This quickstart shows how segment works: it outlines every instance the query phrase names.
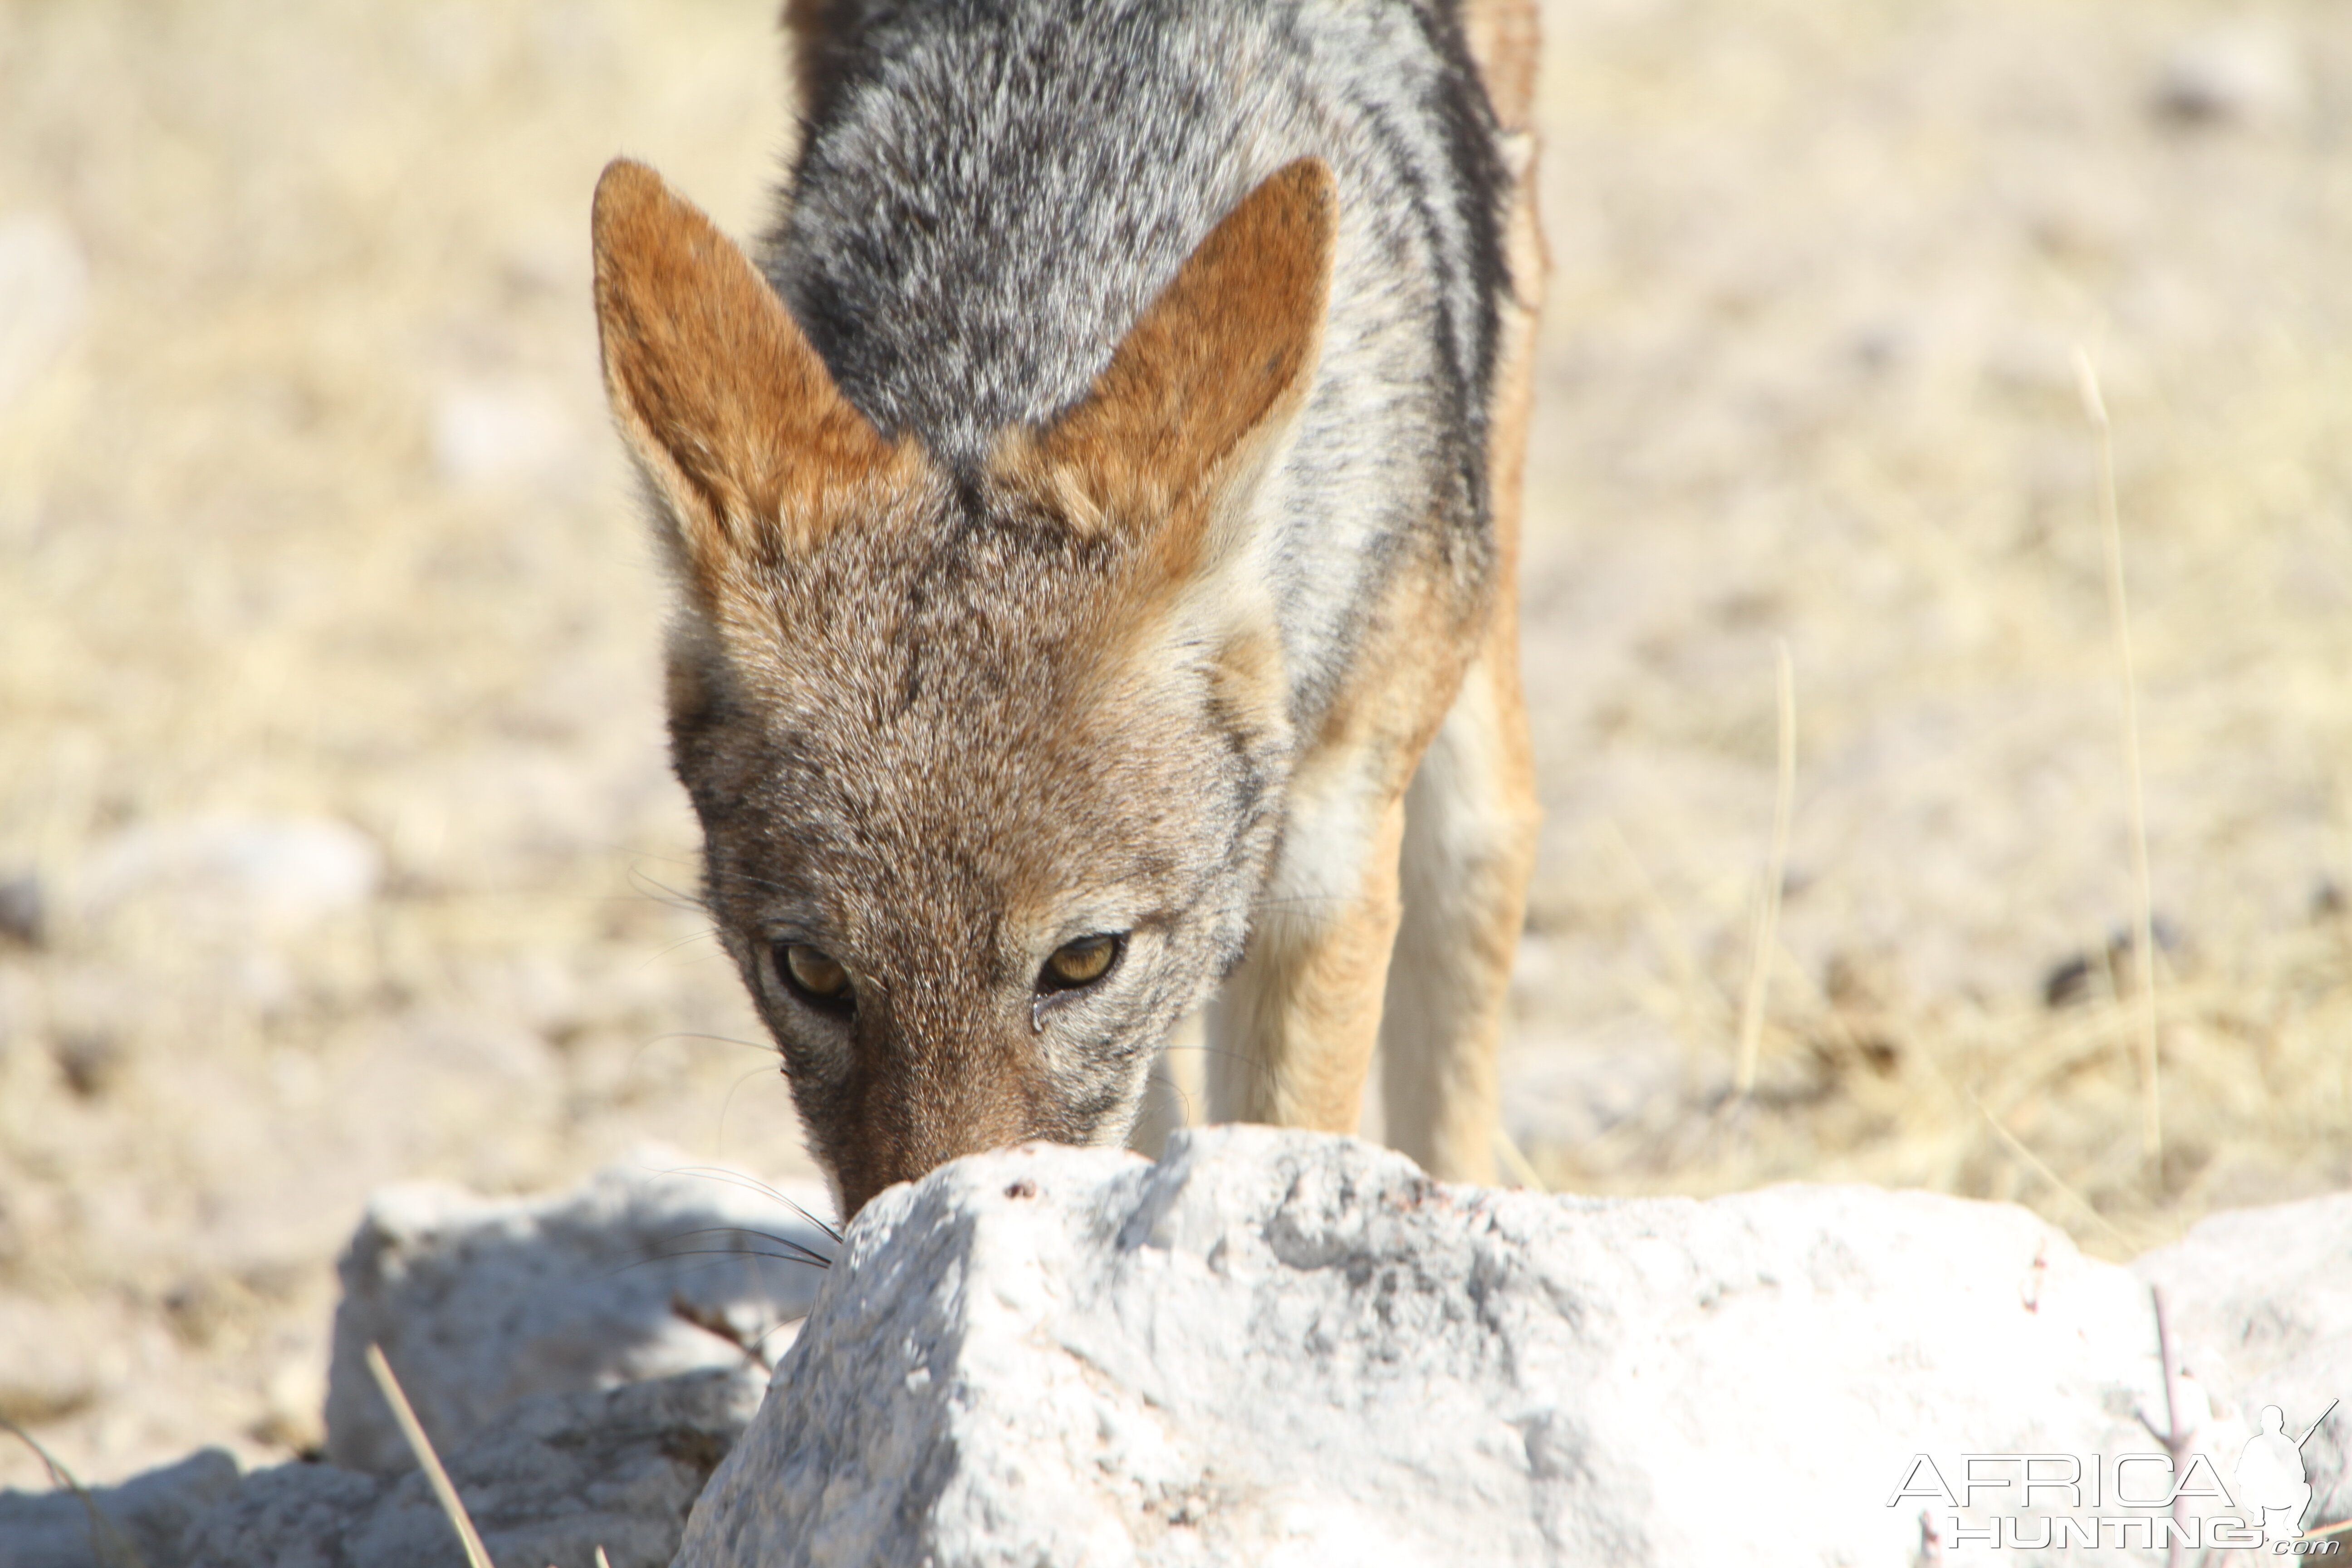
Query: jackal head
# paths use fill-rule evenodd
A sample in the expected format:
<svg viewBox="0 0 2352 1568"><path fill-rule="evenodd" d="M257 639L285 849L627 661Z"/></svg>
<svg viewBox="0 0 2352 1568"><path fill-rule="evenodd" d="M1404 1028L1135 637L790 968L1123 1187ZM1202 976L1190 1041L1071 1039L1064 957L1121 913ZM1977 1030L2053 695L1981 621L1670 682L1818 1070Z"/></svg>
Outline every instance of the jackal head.
<svg viewBox="0 0 2352 1568"><path fill-rule="evenodd" d="M1307 160L1273 175L1212 231L1123 340L1085 398L1036 426L1004 429L985 462L947 466L912 437L877 430L848 402L784 305L739 249L642 164L608 167L594 200L596 295L607 394L649 489L680 595L667 656L674 763L705 827L708 905L776 1041L812 1145L850 1214L883 1187L959 1155L1026 1140L1116 1142L1132 1124L1154 1051L1174 1022L1237 960L1276 836L1292 743L1260 489L1286 448L1315 374L1330 271L1336 210L1328 170Z"/></svg>

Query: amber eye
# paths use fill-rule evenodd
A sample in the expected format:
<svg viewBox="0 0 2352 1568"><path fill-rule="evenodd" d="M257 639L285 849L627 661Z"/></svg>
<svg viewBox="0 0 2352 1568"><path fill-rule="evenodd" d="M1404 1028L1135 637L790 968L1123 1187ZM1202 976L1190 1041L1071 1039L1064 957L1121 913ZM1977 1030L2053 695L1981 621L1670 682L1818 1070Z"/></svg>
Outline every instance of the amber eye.
<svg viewBox="0 0 2352 1568"><path fill-rule="evenodd" d="M1120 936L1103 934L1080 938L1060 947L1046 961L1039 977L1040 990L1066 990L1088 985L1103 978L1114 965L1119 954L1123 940Z"/></svg>
<svg viewBox="0 0 2352 1568"><path fill-rule="evenodd" d="M803 943L779 944L776 950L778 968L790 985L805 999L817 1004L839 1005L853 999L849 977L844 967L820 949Z"/></svg>

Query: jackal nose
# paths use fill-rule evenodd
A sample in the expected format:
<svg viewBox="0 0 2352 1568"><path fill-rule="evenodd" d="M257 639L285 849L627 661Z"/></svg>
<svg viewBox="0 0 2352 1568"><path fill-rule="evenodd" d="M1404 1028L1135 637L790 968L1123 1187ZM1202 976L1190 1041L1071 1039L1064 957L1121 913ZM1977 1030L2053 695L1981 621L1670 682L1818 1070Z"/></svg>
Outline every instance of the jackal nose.
<svg viewBox="0 0 2352 1568"><path fill-rule="evenodd" d="M841 1181L841 1194L845 1215L853 1217L874 1197L898 1184L916 1182L940 1167L966 1155L985 1152L1024 1141L1017 1136L1009 1136L999 1142L971 1142L902 1152L887 1158L861 1162L854 1171L844 1169Z"/></svg>
<svg viewBox="0 0 2352 1568"><path fill-rule="evenodd" d="M1008 1147L1039 1135L1016 1104L958 1095L955 1103L927 1104L925 1096L911 1096L863 1119L863 1136L853 1136L841 1150L838 1172L845 1211L852 1215L880 1192L898 1183L918 1181L938 1168L961 1157Z"/></svg>

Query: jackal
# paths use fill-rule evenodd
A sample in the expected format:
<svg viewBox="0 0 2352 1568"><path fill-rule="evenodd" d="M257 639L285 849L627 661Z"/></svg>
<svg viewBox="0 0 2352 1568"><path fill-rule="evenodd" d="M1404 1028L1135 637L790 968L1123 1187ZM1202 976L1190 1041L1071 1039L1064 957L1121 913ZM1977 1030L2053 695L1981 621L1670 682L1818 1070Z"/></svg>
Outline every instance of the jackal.
<svg viewBox="0 0 2352 1568"><path fill-rule="evenodd" d="M1530 341L1542 272L1531 174L1532 0L788 0L803 127L780 220L755 263L641 163L615 161L595 193L596 301L609 400L646 482L679 592L667 663L674 763L705 828L707 903L776 1042L812 1146L849 1215L880 1189L961 1154L1030 1139L1116 1142L1133 1124L1155 1054L1178 1019L1208 1000L1210 1115L1352 1131L1377 1041L1392 1141L1440 1176L1486 1179L1496 1110L1494 1048L1534 849L1535 802L1518 681L1513 584Z"/></svg>

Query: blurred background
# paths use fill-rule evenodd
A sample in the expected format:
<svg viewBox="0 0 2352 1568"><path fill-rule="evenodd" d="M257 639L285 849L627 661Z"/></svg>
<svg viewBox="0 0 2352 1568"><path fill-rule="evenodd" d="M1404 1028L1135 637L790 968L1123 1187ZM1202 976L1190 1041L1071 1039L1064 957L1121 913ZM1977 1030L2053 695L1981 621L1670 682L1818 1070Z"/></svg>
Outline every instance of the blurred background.
<svg viewBox="0 0 2352 1568"><path fill-rule="evenodd" d="M1568 1191L1704 1193L1780 1179L1878 1181L2023 1202L2111 1258L2171 1238L2203 1212L2352 1184L2352 11L2336 0L1549 0L1542 86L1544 216L1553 260L1530 462L1525 648L1548 822L1506 1059L1514 1178ZM588 192L609 155L646 157L740 237L761 232L789 131L771 0L0 0L0 1411L93 1482L220 1442L261 1463L317 1441L335 1253L375 1184L424 1177L508 1193L551 1187L651 1142L788 1176L808 1170L785 1089L691 898L696 833L665 763L656 665L663 595L596 384L586 231ZM2109 542L2119 542L2134 673L2129 743ZM49 1484L30 1447L0 1436L0 1486ZM2111 515L2087 382L2112 426Z"/></svg>

